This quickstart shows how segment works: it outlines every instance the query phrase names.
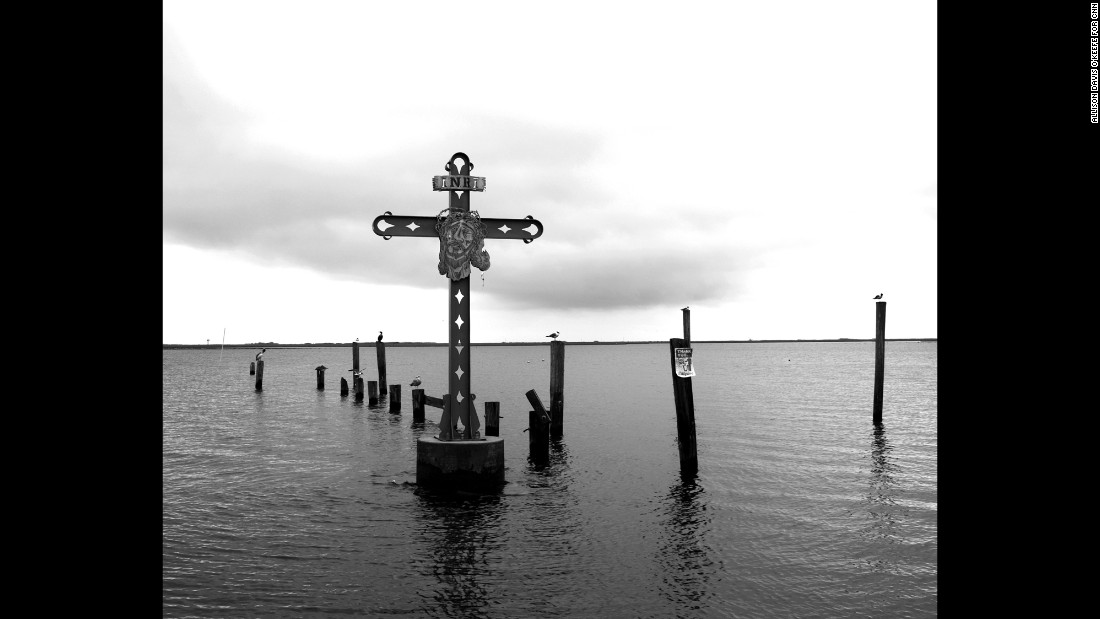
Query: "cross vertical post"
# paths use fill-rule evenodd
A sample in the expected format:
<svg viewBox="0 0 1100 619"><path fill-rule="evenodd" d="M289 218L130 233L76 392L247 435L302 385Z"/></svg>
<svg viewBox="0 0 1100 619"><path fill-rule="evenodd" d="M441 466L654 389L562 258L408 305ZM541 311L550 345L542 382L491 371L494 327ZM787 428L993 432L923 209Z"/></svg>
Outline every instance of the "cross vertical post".
<svg viewBox="0 0 1100 619"><path fill-rule="evenodd" d="M476 410L472 423L471 418L470 393L471 377L470 366L471 321L470 276L456 280L449 277L449 349L448 360L449 394L453 395L452 419L462 420L463 428L463 439L475 439L471 425L476 422ZM449 207L452 211L469 212L470 191L453 191L449 192ZM461 171L455 170L454 157L447 165L447 172L468 176L473 165L465 158Z"/></svg>

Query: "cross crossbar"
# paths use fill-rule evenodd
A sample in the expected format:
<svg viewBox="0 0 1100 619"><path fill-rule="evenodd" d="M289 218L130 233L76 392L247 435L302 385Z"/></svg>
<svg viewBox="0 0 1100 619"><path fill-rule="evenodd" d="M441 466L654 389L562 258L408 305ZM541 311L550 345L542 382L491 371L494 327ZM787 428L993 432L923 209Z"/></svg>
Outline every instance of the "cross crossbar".
<svg viewBox="0 0 1100 619"><path fill-rule="evenodd" d="M435 227L437 221L435 217L393 215L388 212L375 218L372 226L375 234L387 239L394 236L413 237L428 237L439 238ZM528 216L524 219L481 218L481 221L485 228L484 238L522 240L529 243L542 235L543 229L541 222Z"/></svg>

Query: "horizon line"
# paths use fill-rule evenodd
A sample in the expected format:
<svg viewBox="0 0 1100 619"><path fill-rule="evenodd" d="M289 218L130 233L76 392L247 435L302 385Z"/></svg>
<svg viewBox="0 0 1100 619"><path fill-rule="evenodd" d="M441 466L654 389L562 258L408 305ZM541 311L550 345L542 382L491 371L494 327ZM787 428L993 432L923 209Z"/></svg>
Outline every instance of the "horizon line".
<svg viewBox="0 0 1100 619"><path fill-rule="evenodd" d="M241 344L194 344L162 343L163 348L215 348L229 347L234 348L251 347L350 347L356 342L315 342L297 343L254 342ZM875 342L876 338L801 338L797 339L759 339L737 340L694 340L691 344L718 343L775 343L808 342ZM568 343L579 345L600 345L647 344L664 343L668 340L621 340L615 341L588 340L584 341L568 341ZM504 341L502 342L472 342L470 346L520 346L543 345L551 343L547 341ZM448 342L422 341L393 341L382 343L387 346L448 346ZM938 337L911 337L909 338L884 338L884 341L938 341ZM360 347L375 347L377 341L359 342ZM564 343L568 340L556 340Z"/></svg>

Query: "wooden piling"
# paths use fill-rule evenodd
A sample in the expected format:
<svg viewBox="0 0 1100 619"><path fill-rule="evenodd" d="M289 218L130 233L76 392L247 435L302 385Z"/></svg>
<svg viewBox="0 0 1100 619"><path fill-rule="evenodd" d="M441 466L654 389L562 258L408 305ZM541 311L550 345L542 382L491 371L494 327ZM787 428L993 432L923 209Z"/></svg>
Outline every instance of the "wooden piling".
<svg viewBox="0 0 1100 619"><path fill-rule="evenodd" d="M499 436L499 402L487 402L485 404L485 436Z"/></svg>
<svg viewBox="0 0 1100 619"><path fill-rule="evenodd" d="M682 338L670 338L670 353L677 425L677 439L680 463L682 473L694 473L698 471L693 395L690 377L682 378L676 374L676 348L688 348L688 341Z"/></svg>
<svg viewBox="0 0 1100 619"><path fill-rule="evenodd" d="M546 465L549 460L549 428L550 422L548 418L544 418L537 411L533 410L529 412L529 458L532 463L536 465Z"/></svg>
<svg viewBox="0 0 1100 619"><path fill-rule="evenodd" d="M389 412L399 412L401 409L401 385L399 384L389 385Z"/></svg>
<svg viewBox="0 0 1100 619"><path fill-rule="evenodd" d="M873 424L880 425L882 421L883 387L884 373L885 338L886 301L876 301L875 369L873 409Z"/></svg>
<svg viewBox="0 0 1100 619"><path fill-rule="evenodd" d="M413 423L423 423L425 420L424 410L425 404L425 394L423 389L414 389L411 390L413 418Z"/></svg>
<svg viewBox="0 0 1100 619"><path fill-rule="evenodd" d="M348 383L345 377L341 377L340 396L347 396L349 392L349 388Z"/></svg>
<svg viewBox="0 0 1100 619"><path fill-rule="evenodd" d="M686 307L682 308L683 318L683 338L686 342L687 347L691 347L690 322L690 309Z"/></svg>
<svg viewBox="0 0 1100 619"><path fill-rule="evenodd" d="M550 434L551 439L560 439L563 434L563 417L564 407L563 403L564 381L564 341L551 341L551 361L550 392L551 403L550 412L551 419Z"/></svg>
<svg viewBox="0 0 1100 619"><path fill-rule="evenodd" d="M378 385L377 381L367 381L366 385L369 405L377 405L379 397Z"/></svg>
<svg viewBox="0 0 1100 619"><path fill-rule="evenodd" d="M354 388L354 397L355 401L362 401L364 398L364 393L363 380L361 376L353 378Z"/></svg>
<svg viewBox="0 0 1100 619"><path fill-rule="evenodd" d="M551 419L549 414L535 390L531 389L525 394L534 409L529 412L529 456L532 462L537 465L544 465L548 463Z"/></svg>
<svg viewBox="0 0 1100 619"><path fill-rule="evenodd" d="M360 373L360 364L359 345L358 341L352 343L353 365L352 372L353 370L353 375Z"/></svg>
<svg viewBox="0 0 1100 619"><path fill-rule="evenodd" d="M250 375L255 375L256 371L256 365L254 361L250 363Z"/></svg>
<svg viewBox="0 0 1100 619"><path fill-rule="evenodd" d="M317 390L324 390L324 373L327 367L323 365L316 367L317 377Z"/></svg>
<svg viewBox="0 0 1100 619"><path fill-rule="evenodd" d="M351 388L356 400L362 400L362 386L360 381L357 377L361 374L360 369L359 342L357 341L352 343L352 364L353 366L351 370L353 378Z"/></svg>
<svg viewBox="0 0 1100 619"><path fill-rule="evenodd" d="M381 340L375 343L377 355L378 374L378 378L379 387L382 393L387 393L386 372L385 345Z"/></svg>
<svg viewBox="0 0 1100 619"><path fill-rule="evenodd" d="M258 391L262 391L262 387L264 366L264 361L265 360L261 359L256 362L257 368L256 367L255 390Z"/></svg>

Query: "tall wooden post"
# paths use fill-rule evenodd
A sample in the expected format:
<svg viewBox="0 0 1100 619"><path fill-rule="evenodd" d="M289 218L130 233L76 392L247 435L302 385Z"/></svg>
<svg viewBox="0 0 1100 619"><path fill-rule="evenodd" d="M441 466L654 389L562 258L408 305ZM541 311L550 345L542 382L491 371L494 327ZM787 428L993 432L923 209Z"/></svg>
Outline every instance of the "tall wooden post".
<svg viewBox="0 0 1100 619"><path fill-rule="evenodd" d="M563 434L563 415L564 407L563 403L564 381L564 342L553 340L551 344L551 362L550 393L551 403L550 414L551 418L550 435L551 439L560 439Z"/></svg>
<svg viewBox="0 0 1100 619"><path fill-rule="evenodd" d="M324 390L324 373L327 367L323 365L315 367L317 374L317 390Z"/></svg>
<svg viewBox="0 0 1100 619"><path fill-rule="evenodd" d="M363 379L361 375L353 377L353 385L354 397L356 401L362 401L364 398L364 394Z"/></svg>
<svg viewBox="0 0 1100 619"><path fill-rule="evenodd" d="M376 348L378 369L378 380L380 392L384 394L387 392L386 371L385 344L380 341L375 344Z"/></svg>
<svg viewBox="0 0 1100 619"><path fill-rule="evenodd" d="M261 359L256 362L257 366L256 370L255 387L255 391L262 391L262 387L264 366L264 361L265 360Z"/></svg>
<svg viewBox="0 0 1100 619"><path fill-rule="evenodd" d="M884 374L885 336L886 301L876 301L875 371L874 386L873 415L873 424L877 425L882 423L883 386Z"/></svg>
<svg viewBox="0 0 1100 619"><path fill-rule="evenodd" d="M682 473L693 473L698 471L693 395L690 377L679 377L676 372L676 348L689 348L687 340L680 338L671 338L670 343L670 353L677 424L677 439L680 463Z"/></svg>
<svg viewBox="0 0 1100 619"><path fill-rule="evenodd" d="M399 412L401 408L401 384L389 385L389 408L390 412Z"/></svg>
<svg viewBox="0 0 1100 619"><path fill-rule="evenodd" d="M683 318L683 339L687 342L687 346L691 347L690 322L690 309L687 307L682 308Z"/></svg>
<svg viewBox="0 0 1100 619"><path fill-rule="evenodd" d="M424 409L425 405L425 394L423 389L413 389L411 392L413 416L413 423L423 423L425 419Z"/></svg>
<svg viewBox="0 0 1100 619"><path fill-rule="evenodd" d="M359 345L358 340L352 343L353 364L352 373L353 378L352 385L352 389L357 399L362 399L359 383L357 378L360 374L360 364Z"/></svg>
<svg viewBox="0 0 1100 619"><path fill-rule="evenodd" d="M485 404L485 420L486 436L499 436L499 409L500 403L487 401Z"/></svg>

